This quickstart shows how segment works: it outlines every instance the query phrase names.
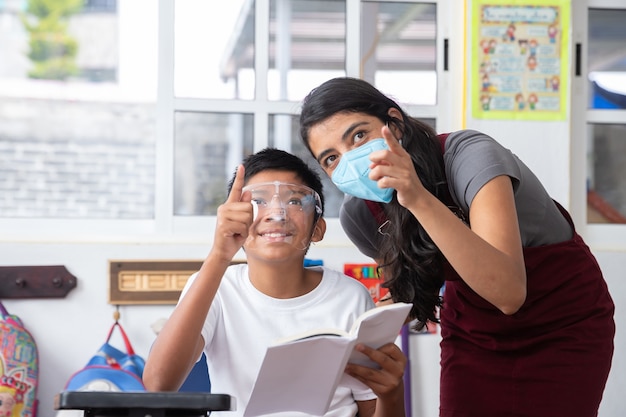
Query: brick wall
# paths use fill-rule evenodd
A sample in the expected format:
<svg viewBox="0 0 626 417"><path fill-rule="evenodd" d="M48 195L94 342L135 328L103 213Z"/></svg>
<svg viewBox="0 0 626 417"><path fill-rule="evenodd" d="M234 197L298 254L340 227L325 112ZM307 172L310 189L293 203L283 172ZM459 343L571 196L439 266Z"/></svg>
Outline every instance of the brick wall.
<svg viewBox="0 0 626 417"><path fill-rule="evenodd" d="M150 218L154 216L155 163L155 137L154 110L153 105L97 103L27 99L13 99L1 98L0 103L0 217L38 217L116 219L131 219Z"/></svg>

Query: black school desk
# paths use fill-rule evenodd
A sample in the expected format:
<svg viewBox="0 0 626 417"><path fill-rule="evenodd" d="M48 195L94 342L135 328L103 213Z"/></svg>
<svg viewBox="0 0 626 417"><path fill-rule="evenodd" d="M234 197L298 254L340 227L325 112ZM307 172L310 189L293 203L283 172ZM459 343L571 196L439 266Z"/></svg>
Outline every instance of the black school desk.
<svg viewBox="0 0 626 417"><path fill-rule="evenodd" d="M109 392L81 391L65 391L56 395L54 399L54 409L59 410L67 409L84 410L84 417L205 417L212 411L230 411L235 409L235 401L230 395L222 394L182 392Z"/></svg>

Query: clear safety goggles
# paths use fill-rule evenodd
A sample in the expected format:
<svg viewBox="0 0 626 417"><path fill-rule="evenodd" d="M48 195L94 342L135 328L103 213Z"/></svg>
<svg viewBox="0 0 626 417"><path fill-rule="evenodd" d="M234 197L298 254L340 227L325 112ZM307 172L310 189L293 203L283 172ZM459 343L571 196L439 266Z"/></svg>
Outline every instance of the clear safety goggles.
<svg viewBox="0 0 626 417"><path fill-rule="evenodd" d="M255 219L258 214L264 215L269 211L292 215L296 215L300 213L308 214L314 212L318 215L322 214L321 200L317 192L307 186L303 185L275 181L273 182L268 182L252 184L243 187L241 201L252 202L255 208Z"/></svg>

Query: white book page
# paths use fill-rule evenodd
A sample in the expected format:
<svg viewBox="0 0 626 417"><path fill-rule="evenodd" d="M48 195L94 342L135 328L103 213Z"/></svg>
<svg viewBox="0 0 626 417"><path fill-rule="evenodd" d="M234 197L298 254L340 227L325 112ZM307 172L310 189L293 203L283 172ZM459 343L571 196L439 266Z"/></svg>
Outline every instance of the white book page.
<svg viewBox="0 0 626 417"><path fill-rule="evenodd" d="M374 308L363 315L361 320L354 325L358 328L352 330L357 332L357 344L361 343L374 349L377 349L385 344L394 342L398 336L412 305L405 303L396 303L387 306ZM348 362L367 366L378 369L378 365L361 352L354 350L349 358Z"/></svg>
<svg viewBox="0 0 626 417"><path fill-rule="evenodd" d="M344 372L347 355L352 349L348 346L353 342L346 338L338 337L311 338L283 345L271 346L268 350L248 404L244 413L244 417L252 417L274 412L289 411L298 411L316 415L322 415L327 411L339 381Z"/></svg>

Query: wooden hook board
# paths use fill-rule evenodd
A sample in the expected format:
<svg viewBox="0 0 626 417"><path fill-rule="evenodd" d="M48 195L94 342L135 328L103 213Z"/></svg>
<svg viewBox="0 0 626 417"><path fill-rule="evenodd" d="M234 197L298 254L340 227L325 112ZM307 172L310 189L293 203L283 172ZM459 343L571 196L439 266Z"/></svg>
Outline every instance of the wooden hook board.
<svg viewBox="0 0 626 417"><path fill-rule="evenodd" d="M64 298L77 284L77 278L68 271L64 265L54 265L52 266L0 266L0 299L44 298Z"/></svg>

